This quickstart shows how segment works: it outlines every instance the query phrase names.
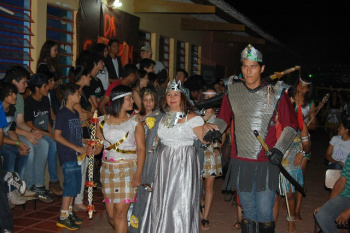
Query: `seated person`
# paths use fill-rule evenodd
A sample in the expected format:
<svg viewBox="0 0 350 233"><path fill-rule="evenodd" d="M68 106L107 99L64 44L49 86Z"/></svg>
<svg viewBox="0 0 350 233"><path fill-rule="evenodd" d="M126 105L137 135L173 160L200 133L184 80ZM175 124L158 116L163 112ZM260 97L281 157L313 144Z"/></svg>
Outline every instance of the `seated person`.
<svg viewBox="0 0 350 233"><path fill-rule="evenodd" d="M342 170L345 162L350 152L350 121L345 118L344 118L338 129L338 134L337 136L333 136L329 144L326 154L326 158L329 162L327 169L333 169Z"/></svg>
<svg viewBox="0 0 350 233"><path fill-rule="evenodd" d="M26 144L20 141L16 132L16 121L15 123L16 110L15 106L16 102L17 88L13 84L9 83L4 83L1 87L0 101L2 101L2 106L6 116L6 120L8 126L3 129L4 135L3 144L1 148L0 147L0 152L3 158L3 170L10 172L17 172L21 178L23 178L28 158L29 148ZM9 202L15 205L20 205L25 203L26 201L19 192L14 186L10 186L7 194Z"/></svg>
<svg viewBox="0 0 350 233"><path fill-rule="evenodd" d="M41 132L43 136L42 139L46 141L49 147L47 159L48 163L49 176L50 176L49 188L52 193L59 196L63 194L63 190L60 185L57 174L57 150L56 143L53 138L51 120L51 111L50 102L48 96L49 87L48 86L48 79L46 75L38 73L31 76L29 83L29 87L32 93L31 96L27 97L24 102L24 117L27 124L32 128ZM35 192L39 195L47 193L44 186L38 187L34 184L30 189Z"/></svg>
<svg viewBox="0 0 350 233"><path fill-rule="evenodd" d="M336 225L336 221L344 222L344 216L348 211L350 207L350 157L348 156L340 177L334 186L328 201L321 207L317 208L314 213L317 221L320 227L324 233L330 233L339 232ZM343 213L344 209L346 211Z"/></svg>

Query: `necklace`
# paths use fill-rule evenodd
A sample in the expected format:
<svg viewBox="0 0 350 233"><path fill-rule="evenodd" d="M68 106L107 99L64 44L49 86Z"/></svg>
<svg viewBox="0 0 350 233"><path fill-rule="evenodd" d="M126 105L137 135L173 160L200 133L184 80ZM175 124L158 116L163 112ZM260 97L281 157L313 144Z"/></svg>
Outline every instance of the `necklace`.
<svg viewBox="0 0 350 233"><path fill-rule="evenodd" d="M166 112L166 115L164 117L164 124L167 128L171 128L177 124L178 120L183 118L187 115L183 112Z"/></svg>

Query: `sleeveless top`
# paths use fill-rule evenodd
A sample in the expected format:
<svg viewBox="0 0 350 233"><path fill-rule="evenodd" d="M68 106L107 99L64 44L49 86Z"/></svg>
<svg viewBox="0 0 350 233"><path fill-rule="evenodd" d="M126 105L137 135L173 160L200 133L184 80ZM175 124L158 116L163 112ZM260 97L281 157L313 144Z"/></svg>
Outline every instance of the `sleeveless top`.
<svg viewBox="0 0 350 233"><path fill-rule="evenodd" d="M196 116L183 123L179 124L179 123L174 126L170 128L168 128L162 120L159 124L158 134L161 143L167 146L177 148L175 147L188 146L192 146L194 142L194 141L197 137L193 130L193 128L200 126L202 126L204 123L203 119L199 116Z"/></svg>
<svg viewBox="0 0 350 233"><path fill-rule="evenodd" d="M108 124L106 121L103 126L104 148L106 148L125 138L121 144L117 146L118 149L123 150L136 150L135 129L138 123L136 119L136 114L128 120L120 124ZM137 160L137 153L123 153L119 152L114 149L107 150L105 149L105 160L113 162L124 160Z"/></svg>
<svg viewBox="0 0 350 233"><path fill-rule="evenodd" d="M311 102L309 104L304 107L302 107L302 113L303 117L307 116L309 114L311 107L313 103L313 100L311 100ZM307 124L309 121L309 117L308 117L304 119L304 122ZM296 105L295 107L295 111L297 114L298 110L298 105Z"/></svg>

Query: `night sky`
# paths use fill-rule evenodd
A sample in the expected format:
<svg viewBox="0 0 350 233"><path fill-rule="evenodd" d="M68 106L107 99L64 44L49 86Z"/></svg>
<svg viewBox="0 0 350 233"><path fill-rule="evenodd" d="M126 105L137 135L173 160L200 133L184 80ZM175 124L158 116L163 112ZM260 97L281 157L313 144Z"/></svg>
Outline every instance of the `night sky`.
<svg viewBox="0 0 350 233"><path fill-rule="evenodd" d="M298 64L307 67L307 72L312 73L319 85L327 87L332 86L345 87L350 88L350 7L346 5L346 1L317 1L313 0L295 1L277 1L273 0L265 1L251 1L225 0L237 10L250 19L256 24L285 45L292 51L299 55Z"/></svg>
<svg viewBox="0 0 350 233"><path fill-rule="evenodd" d="M277 1L273 0L265 1L237 1L227 0L227 2L285 45L308 60L312 60L316 63L339 63L350 62L350 7L345 5L345 1L317 1L313 0L295 1Z"/></svg>

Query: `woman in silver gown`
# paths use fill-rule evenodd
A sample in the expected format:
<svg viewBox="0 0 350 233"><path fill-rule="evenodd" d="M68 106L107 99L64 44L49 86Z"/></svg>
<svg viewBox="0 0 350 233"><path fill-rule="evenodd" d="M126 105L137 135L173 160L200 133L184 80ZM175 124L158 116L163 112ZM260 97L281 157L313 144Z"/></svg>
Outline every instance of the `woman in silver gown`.
<svg viewBox="0 0 350 233"><path fill-rule="evenodd" d="M200 170L198 156L193 143L197 137L202 141L203 133L203 119L190 110L190 105L186 97L182 91L181 84L174 81L168 84L165 99L161 108L165 111L165 115L159 124L158 133L159 138L158 157L153 186L153 191L148 200L147 206L145 211L144 220L141 225L141 232L146 233L157 233L171 232L184 233L199 233Z"/></svg>

